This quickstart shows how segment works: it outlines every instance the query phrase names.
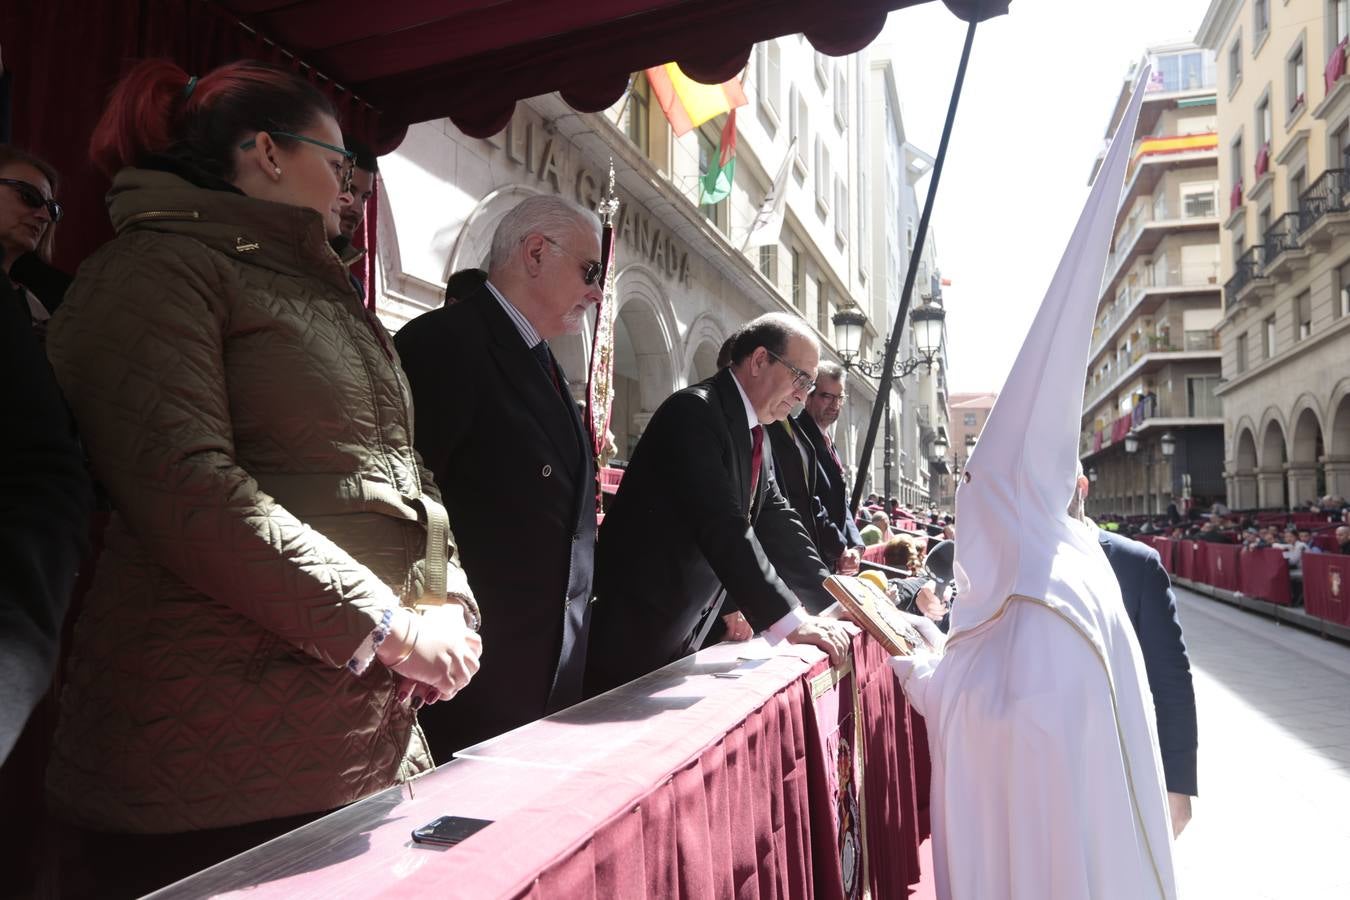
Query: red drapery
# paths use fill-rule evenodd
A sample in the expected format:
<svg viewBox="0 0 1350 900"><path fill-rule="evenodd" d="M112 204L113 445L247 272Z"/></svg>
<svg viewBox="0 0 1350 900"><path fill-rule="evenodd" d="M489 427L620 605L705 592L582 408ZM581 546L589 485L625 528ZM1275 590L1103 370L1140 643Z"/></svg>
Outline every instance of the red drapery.
<svg viewBox="0 0 1350 900"><path fill-rule="evenodd" d="M1179 542L1171 539L1154 537L1151 543L1159 553L1163 567L1170 575L1175 573L1175 562L1177 546Z"/></svg>
<svg viewBox="0 0 1350 900"><path fill-rule="evenodd" d="M1195 548L1199 542L1191 540L1183 540L1178 543L1176 550L1176 574L1180 577L1190 580L1198 580L1194 564Z"/></svg>
<svg viewBox="0 0 1350 900"><path fill-rule="evenodd" d="M1281 550L1270 548L1243 550L1240 562L1240 590L1245 595L1280 605L1289 605L1291 598L1288 564Z"/></svg>
<svg viewBox="0 0 1350 900"><path fill-rule="evenodd" d="M1206 566L1207 582L1214 587L1230 591L1240 590L1240 564L1241 548L1235 545L1211 543L1206 545L1207 559Z"/></svg>
<svg viewBox="0 0 1350 900"><path fill-rule="evenodd" d="M817 650L806 649L747 664L739 658L751 644L721 644L593 700L470 749L408 790L388 790L194 877L178 888L186 895L213 895L247 890L252 897L327 898L354 888L373 897L548 898L843 898L830 776L811 682L829 671ZM852 648L864 760L862 801L872 897L904 897L919 878L920 807L928 795L926 740L896 687L883 650L861 635ZM407 840L410 829L445 814L491 819L495 823L447 853L418 848Z"/></svg>
<svg viewBox="0 0 1350 900"><path fill-rule="evenodd" d="M1302 557L1304 599L1306 611L1311 615L1344 625L1350 626L1350 555L1305 552Z"/></svg>
<svg viewBox="0 0 1350 900"><path fill-rule="evenodd" d="M113 84L131 62L148 57L168 57L192 74L203 74L224 63L243 58L263 59L304 72L332 99L345 127L366 138L375 135L379 123L376 112L270 43L264 41L211 4L192 0L143 0L139 3L87 2L83 0L46 0L40 3L6 4L0 15L0 34L23 38L4 42L4 65L13 77L12 120L13 142L52 163L61 175L59 195L68 209L56 235L56 264L72 274L80 262L112 235L103 199L109 183L87 160L88 140Z"/></svg>

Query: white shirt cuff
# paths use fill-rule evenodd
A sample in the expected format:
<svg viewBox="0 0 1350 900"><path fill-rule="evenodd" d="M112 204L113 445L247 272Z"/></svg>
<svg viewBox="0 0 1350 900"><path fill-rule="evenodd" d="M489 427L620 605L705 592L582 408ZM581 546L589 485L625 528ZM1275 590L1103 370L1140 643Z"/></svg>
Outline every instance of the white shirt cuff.
<svg viewBox="0 0 1350 900"><path fill-rule="evenodd" d="M764 634L765 641L771 646L778 644L784 640L801 625L805 623L809 617L802 607L798 606L794 608L768 628Z"/></svg>

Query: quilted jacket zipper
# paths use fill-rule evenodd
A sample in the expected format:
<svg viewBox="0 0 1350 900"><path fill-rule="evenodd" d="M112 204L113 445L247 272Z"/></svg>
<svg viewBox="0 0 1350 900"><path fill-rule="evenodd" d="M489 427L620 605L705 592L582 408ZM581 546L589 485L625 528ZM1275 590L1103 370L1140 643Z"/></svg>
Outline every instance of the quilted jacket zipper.
<svg viewBox="0 0 1350 900"><path fill-rule="evenodd" d="M134 214L126 218L123 223L123 227L145 220L163 218L184 218L196 220L201 218L200 212L193 210L152 210Z"/></svg>

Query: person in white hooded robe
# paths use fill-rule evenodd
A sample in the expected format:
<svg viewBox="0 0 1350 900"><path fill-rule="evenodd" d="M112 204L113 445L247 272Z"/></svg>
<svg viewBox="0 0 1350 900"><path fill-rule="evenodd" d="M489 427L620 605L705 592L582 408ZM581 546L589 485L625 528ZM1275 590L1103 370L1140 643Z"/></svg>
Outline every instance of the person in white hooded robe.
<svg viewBox="0 0 1350 900"><path fill-rule="evenodd" d="M1082 393L1098 292L1147 71L1142 74L1062 261L967 465L956 499L959 533L955 562L958 595L945 648L891 662L912 704L926 718L932 759L931 807L935 877L939 897L955 900L1034 900L1175 898L1171 831L1150 693L1139 648L1117 582L1092 527L1067 513L1074 493Z"/></svg>

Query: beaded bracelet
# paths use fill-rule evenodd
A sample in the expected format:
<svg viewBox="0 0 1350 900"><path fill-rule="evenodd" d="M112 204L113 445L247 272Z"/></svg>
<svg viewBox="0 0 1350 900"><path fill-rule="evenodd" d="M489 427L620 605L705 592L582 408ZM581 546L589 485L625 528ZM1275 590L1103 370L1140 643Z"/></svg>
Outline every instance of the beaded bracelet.
<svg viewBox="0 0 1350 900"><path fill-rule="evenodd" d="M418 637L420 636L420 630L417 626L417 622L418 616L414 615L410 622L409 629L412 633L412 637L408 641L407 647L402 655L396 660L388 664L387 668L393 669L403 664L411 657L415 650Z"/></svg>

